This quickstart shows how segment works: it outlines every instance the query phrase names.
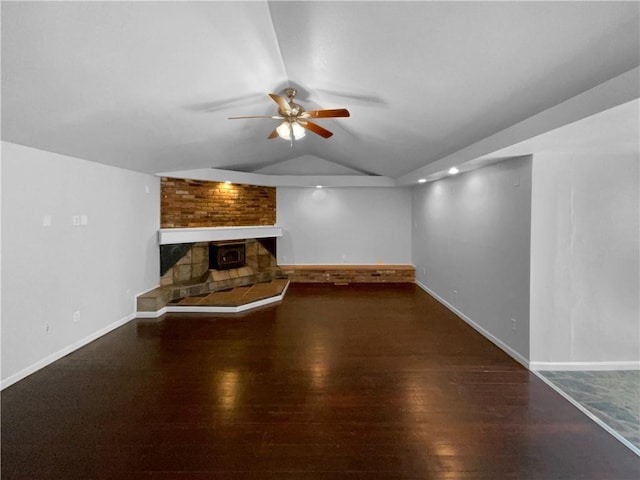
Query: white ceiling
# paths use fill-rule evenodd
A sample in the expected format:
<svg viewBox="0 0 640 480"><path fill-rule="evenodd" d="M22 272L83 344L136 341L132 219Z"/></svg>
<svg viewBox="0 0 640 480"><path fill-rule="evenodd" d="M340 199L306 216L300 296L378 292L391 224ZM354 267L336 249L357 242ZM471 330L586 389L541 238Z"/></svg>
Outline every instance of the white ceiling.
<svg viewBox="0 0 640 480"><path fill-rule="evenodd" d="M377 175L398 178L416 172L531 117L639 66L639 2L186 2L3 2L2 7L2 140L138 171L153 173L209 168L268 174ZM336 135L326 140L312 134L292 145L280 139L266 140L276 120L227 120L228 116L276 114L276 106L267 95L291 84L299 89L298 102L308 109L348 107L351 118L317 120ZM637 128L623 128L631 137L614 141L637 145ZM620 133L620 126L609 123L602 127ZM614 121L628 123L631 117L618 115Z"/></svg>

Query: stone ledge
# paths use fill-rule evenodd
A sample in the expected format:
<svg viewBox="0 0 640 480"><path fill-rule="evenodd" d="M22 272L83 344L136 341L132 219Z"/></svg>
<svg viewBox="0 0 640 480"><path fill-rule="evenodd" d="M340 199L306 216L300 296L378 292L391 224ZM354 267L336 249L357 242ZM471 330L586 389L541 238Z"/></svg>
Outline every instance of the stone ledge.
<svg viewBox="0 0 640 480"><path fill-rule="evenodd" d="M279 267L283 270L291 271L300 270L366 270L364 271L377 270L385 271L394 270L408 270L415 271L415 266L408 264L296 264L294 265L280 265Z"/></svg>
<svg viewBox="0 0 640 480"><path fill-rule="evenodd" d="M244 266L240 269L221 271L211 270L203 281L157 287L138 296L136 302L138 312L155 312L165 307L171 302L180 298L191 297L208 294L218 291L269 281L282 276L279 268L273 268L266 271L255 272L249 267Z"/></svg>
<svg viewBox="0 0 640 480"><path fill-rule="evenodd" d="M224 295L222 299L214 298L218 293L211 294L206 298L197 299L192 297L178 303L172 303L156 311L145 311L137 312L136 319L156 319L167 313L198 313L231 314L236 315L246 311L276 303L283 299L289 284L288 279L274 279L276 280L255 285L251 287L238 287L242 289L255 289L246 295L239 295L247 298L240 298L232 292L230 297L236 296L235 300Z"/></svg>
<svg viewBox="0 0 640 480"><path fill-rule="evenodd" d="M400 264L393 265L377 264L373 265L367 264L365 265L280 265L282 273L288 277L292 283L335 283L339 284L358 283L415 283L415 269L414 265Z"/></svg>

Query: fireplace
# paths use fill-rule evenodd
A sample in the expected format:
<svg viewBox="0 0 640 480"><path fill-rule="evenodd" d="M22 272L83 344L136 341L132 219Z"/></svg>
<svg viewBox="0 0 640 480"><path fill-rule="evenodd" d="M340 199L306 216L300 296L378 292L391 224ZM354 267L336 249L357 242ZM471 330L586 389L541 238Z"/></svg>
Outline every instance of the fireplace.
<svg viewBox="0 0 640 480"><path fill-rule="evenodd" d="M237 268L244 266L246 257L244 241L235 241L233 242L211 242L209 245L209 269L222 270Z"/></svg>

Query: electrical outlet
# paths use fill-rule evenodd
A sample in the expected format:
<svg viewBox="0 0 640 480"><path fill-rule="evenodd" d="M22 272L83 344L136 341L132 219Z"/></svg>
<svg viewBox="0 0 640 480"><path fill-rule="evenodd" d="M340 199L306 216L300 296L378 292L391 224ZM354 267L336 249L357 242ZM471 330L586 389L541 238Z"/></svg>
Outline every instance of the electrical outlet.
<svg viewBox="0 0 640 480"><path fill-rule="evenodd" d="M88 216L85 214L80 216L80 225L84 226L88 225Z"/></svg>
<svg viewBox="0 0 640 480"><path fill-rule="evenodd" d="M517 329L517 323L516 319L511 318L511 330L515 332Z"/></svg>
<svg viewBox="0 0 640 480"><path fill-rule="evenodd" d="M45 215L43 218L43 226L46 227L50 227L52 224L52 219L51 215Z"/></svg>
<svg viewBox="0 0 640 480"><path fill-rule="evenodd" d="M76 323L80 321L80 311L74 311L73 314L73 322Z"/></svg>
<svg viewBox="0 0 640 480"><path fill-rule="evenodd" d="M81 221L81 219L79 215L76 215L72 216L72 225L75 226L79 226Z"/></svg>

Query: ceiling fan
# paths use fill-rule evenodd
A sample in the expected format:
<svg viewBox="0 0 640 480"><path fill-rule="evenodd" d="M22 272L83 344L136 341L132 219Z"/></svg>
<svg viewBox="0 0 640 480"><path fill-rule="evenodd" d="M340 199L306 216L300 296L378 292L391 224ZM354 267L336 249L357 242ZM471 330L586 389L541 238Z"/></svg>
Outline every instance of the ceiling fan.
<svg viewBox="0 0 640 480"><path fill-rule="evenodd" d="M320 118L332 118L349 117L351 113L346 109L328 109L307 111L300 105L293 101L297 93L296 88L287 88L283 91L288 98L288 102L283 96L271 93L269 95L278 106L278 115L229 117L229 119L272 119L281 120L280 125L273 130L267 138L272 139L278 137L288 140L299 140L305 136L305 129L326 138L332 137L333 133L310 120Z"/></svg>

